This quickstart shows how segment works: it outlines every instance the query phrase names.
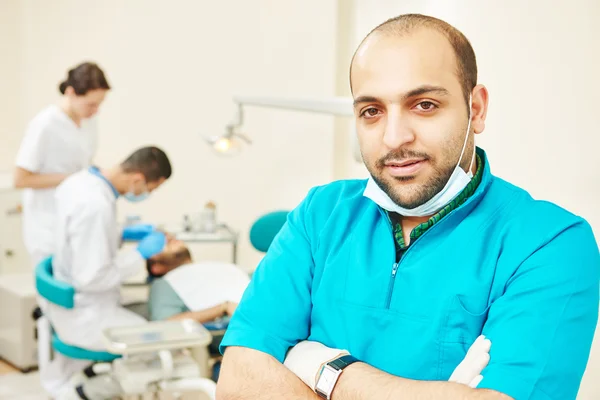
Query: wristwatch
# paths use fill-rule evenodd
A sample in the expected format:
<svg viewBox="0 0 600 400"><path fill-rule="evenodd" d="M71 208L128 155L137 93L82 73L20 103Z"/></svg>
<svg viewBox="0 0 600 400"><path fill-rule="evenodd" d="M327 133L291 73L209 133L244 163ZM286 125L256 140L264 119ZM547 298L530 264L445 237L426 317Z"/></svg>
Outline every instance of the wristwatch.
<svg viewBox="0 0 600 400"><path fill-rule="evenodd" d="M345 355L325 364L323 368L316 384L315 391L318 396L325 399L330 400L334 388L344 368L358 361L360 361L351 355Z"/></svg>

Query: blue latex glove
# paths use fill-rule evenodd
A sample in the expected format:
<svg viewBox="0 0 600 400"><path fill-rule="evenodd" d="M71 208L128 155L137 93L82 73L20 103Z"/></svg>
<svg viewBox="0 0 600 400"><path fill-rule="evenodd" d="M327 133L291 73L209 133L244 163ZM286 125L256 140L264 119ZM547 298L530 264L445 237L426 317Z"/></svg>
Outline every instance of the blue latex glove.
<svg viewBox="0 0 600 400"><path fill-rule="evenodd" d="M123 229L122 240L127 241L138 241L143 239L149 234L155 230L154 225L148 224L137 224L133 225L127 226Z"/></svg>
<svg viewBox="0 0 600 400"><path fill-rule="evenodd" d="M137 247L137 250L142 256L146 260L162 252L163 251L167 241L164 233L157 231L153 231L140 241Z"/></svg>

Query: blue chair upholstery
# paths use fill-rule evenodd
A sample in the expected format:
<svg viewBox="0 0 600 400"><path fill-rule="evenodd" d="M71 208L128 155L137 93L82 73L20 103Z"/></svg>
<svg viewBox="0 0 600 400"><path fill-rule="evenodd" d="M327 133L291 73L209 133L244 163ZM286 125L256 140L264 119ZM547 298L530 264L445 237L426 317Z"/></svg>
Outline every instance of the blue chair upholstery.
<svg viewBox="0 0 600 400"><path fill-rule="evenodd" d="M286 222L289 211L275 211L266 214L257 219L250 229L250 241L254 248L262 252L267 252L273 240Z"/></svg>
<svg viewBox="0 0 600 400"><path fill-rule="evenodd" d="M61 341L59 337L54 333L52 336L52 346L54 350L69 358L83 360L87 360L97 362L110 362L122 356L103 351L88 350L67 344Z"/></svg>
<svg viewBox="0 0 600 400"><path fill-rule="evenodd" d="M40 263L36 268L35 274L36 288L38 293L45 299L54 304L67 309L73 309L75 300L75 290L72 286L54 279L53 275L52 258L47 258ZM53 332L51 342L52 348L58 352L69 358L99 362L109 362L122 356L109 353L110 352L89 350L70 345L65 343Z"/></svg>
<svg viewBox="0 0 600 400"><path fill-rule="evenodd" d="M52 261L51 257L42 261L36 268L36 288L38 293L44 298L52 303L71 310L74 306L75 289L66 283L55 280L53 276Z"/></svg>

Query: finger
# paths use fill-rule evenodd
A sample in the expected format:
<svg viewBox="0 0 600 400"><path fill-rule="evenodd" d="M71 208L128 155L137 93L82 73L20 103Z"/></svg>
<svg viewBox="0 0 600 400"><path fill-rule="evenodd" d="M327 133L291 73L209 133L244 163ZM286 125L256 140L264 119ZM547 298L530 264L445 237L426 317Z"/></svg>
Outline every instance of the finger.
<svg viewBox="0 0 600 400"><path fill-rule="evenodd" d="M490 352L492 343L491 344L491 340L487 339L484 339L482 344L481 346L482 350L483 350L488 353Z"/></svg>
<svg viewBox="0 0 600 400"><path fill-rule="evenodd" d="M467 352L467 354L475 352L479 349L480 346L482 346L483 342L485 339L486 338L482 335L476 339L470 347Z"/></svg>
<svg viewBox="0 0 600 400"><path fill-rule="evenodd" d="M490 351L491 345L491 341L484 336L485 335L480 335L471 346L468 351L468 355L470 353L486 353Z"/></svg>
<svg viewBox="0 0 600 400"><path fill-rule="evenodd" d="M456 367L451 376L450 381L456 382L468 385L472 379L479 375L488 364L490 359L489 352L491 345L491 341L482 335L476 339L468 350L466 355L462 362Z"/></svg>
<svg viewBox="0 0 600 400"><path fill-rule="evenodd" d="M487 366L489 362L490 358L489 354L481 354L469 361L465 366L465 375L469 381L474 378L478 375L482 373L482 372Z"/></svg>
<svg viewBox="0 0 600 400"><path fill-rule="evenodd" d="M469 384L469 386L472 388L476 388L479 384L482 381L483 377L482 375L477 375Z"/></svg>

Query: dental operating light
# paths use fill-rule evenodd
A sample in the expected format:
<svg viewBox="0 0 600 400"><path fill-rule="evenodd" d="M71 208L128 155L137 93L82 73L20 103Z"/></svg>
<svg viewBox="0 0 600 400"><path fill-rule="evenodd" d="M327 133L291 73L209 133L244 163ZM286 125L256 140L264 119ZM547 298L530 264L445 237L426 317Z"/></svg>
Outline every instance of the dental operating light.
<svg viewBox="0 0 600 400"><path fill-rule="evenodd" d="M248 145L252 143L250 139L241 132L241 127L243 123L243 106L253 106L282 109L327 114L336 116L349 117L354 116L353 107L353 99L349 97L316 98L286 98L262 96L237 96L232 99L238 106L232 122L226 126L225 133L220 136L216 136L206 139L207 143L211 145L216 152L222 155L231 155L238 154L244 145Z"/></svg>

